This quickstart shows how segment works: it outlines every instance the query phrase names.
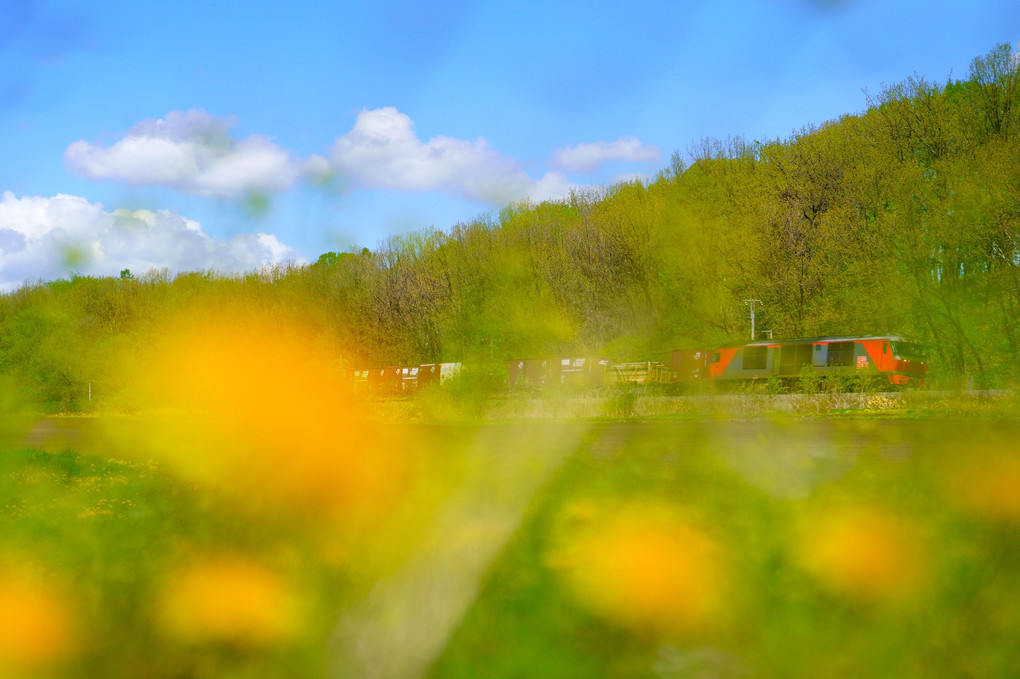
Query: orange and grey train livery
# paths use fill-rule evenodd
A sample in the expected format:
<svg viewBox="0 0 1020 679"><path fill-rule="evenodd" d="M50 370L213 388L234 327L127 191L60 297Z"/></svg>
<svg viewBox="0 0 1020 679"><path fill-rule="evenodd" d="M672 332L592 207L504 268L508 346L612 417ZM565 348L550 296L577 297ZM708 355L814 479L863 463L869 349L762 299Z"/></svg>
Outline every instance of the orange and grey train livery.
<svg viewBox="0 0 1020 679"><path fill-rule="evenodd" d="M744 345L718 348L712 353L707 372L710 381L748 380L777 378L785 380L803 377L808 374L824 377L854 376L898 386L914 385L923 386L928 364L920 345L899 336L886 335L882 336L844 336L756 342Z"/></svg>

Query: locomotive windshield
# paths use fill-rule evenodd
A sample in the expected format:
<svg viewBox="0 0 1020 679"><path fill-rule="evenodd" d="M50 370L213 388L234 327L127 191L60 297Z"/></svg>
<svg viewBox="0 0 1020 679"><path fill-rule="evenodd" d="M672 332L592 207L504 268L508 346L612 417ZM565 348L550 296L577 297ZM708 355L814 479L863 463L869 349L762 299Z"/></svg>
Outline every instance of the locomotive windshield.
<svg viewBox="0 0 1020 679"><path fill-rule="evenodd" d="M893 341L892 346L893 354L898 358L903 359L926 360L924 350L920 344L901 341Z"/></svg>

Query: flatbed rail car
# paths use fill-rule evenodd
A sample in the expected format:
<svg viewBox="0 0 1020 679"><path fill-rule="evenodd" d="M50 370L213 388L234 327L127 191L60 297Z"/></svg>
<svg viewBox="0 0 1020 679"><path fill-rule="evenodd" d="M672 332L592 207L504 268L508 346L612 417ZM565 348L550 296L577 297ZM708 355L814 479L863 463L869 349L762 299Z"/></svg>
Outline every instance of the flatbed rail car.
<svg viewBox="0 0 1020 679"><path fill-rule="evenodd" d="M615 383L644 384L667 384L673 382L672 372L669 368L661 363L652 361L612 364L610 373L611 381Z"/></svg>
<svg viewBox="0 0 1020 679"><path fill-rule="evenodd" d="M758 342L742 345L717 348L712 354L707 373L709 381L722 383L776 378L786 382L801 378L808 374L823 378L854 377L892 386L923 386L928 366L927 360L920 345L897 335L878 336L841 336Z"/></svg>

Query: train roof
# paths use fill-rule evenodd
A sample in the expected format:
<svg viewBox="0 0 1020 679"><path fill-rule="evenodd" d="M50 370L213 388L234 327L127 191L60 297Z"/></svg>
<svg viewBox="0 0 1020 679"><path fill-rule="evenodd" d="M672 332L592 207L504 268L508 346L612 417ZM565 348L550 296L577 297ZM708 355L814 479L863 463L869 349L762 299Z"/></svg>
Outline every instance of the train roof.
<svg viewBox="0 0 1020 679"><path fill-rule="evenodd" d="M765 346L772 346L794 344L823 343L870 340L885 340L905 342L914 342L914 340L898 334L881 334L877 335L848 335L802 338L788 338L771 340L763 340L751 342L725 344L720 347Z"/></svg>

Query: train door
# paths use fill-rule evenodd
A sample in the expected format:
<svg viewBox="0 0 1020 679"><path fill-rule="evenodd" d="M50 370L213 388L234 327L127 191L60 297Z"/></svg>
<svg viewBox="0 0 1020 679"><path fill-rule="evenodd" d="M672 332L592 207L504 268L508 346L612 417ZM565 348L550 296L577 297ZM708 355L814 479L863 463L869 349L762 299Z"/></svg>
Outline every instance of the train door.
<svg viewBox="0 0 1020 679"><path fill-rule="evenodd" d="M826 344L813 344L813 353L812 366L815 368L820 368L825 367L827 363L828 345Z"/></svg>

